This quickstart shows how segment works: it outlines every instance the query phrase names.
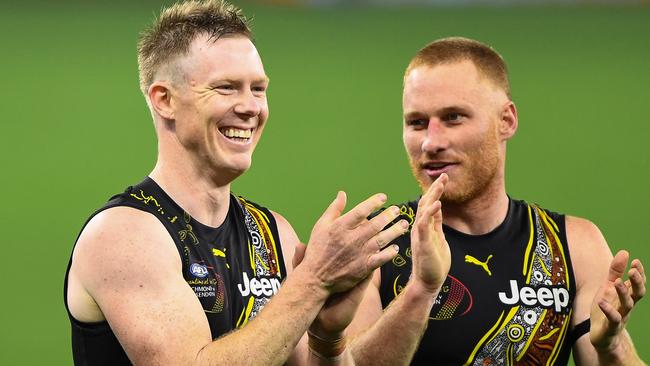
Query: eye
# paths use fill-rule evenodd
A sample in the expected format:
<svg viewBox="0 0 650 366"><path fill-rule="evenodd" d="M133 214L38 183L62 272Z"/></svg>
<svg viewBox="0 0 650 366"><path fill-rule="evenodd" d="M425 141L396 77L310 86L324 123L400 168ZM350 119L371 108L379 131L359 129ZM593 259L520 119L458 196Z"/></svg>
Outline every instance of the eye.
<svg viewBox="0 0 650 366"><path fill-rule="evenodd" d="M258 94L263 94L266 92L267 88L266 86L261 85L259 86L253 86L252 89L253 93Z"/></svg>
<svg viewBox="0 0 650 366"><path fill-rule="evenodd" d="M229 94L236 90L235 86L231 84L219 84L215 86L212 89L225 94Z"/></svg>
<svg viewBox="0 0 650 366"><path fill-rule="evenodd" d="M461 122L465 117L466 116L458 112L449 112L442 116L442 120L446 122L457 123Z"/></svg>
<svg viewBox="0 0 650 366"><path fill-rule="evenodd" d="M419 119L410 119L406 121L406 125L415 129L422 129L426 128L428 124L428 120L421 118Z"/></svg>

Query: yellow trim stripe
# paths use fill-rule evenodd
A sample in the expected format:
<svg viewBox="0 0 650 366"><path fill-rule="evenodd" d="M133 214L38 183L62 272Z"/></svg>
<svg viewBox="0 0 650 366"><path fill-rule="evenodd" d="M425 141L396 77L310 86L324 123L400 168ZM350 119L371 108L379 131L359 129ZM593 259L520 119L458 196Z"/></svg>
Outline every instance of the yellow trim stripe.
<svg viewBox="0 0 650 366"><path fill-rule="evenodd" d="M559 355L559 346L564 343L563 342L566 335L566 330L568 326L568 325L571 321L572 309L571 309L566 317L562 328L561 333L548 360L547 365L554 365L556 360Z"/></svg>
<svg viewBox="0 0 650 366"><path fill-rule="evenodd" d="M242 320L246 309L244 308L241 313L238 319L236 327L238 328L242 325L240 324Z"/></svg>
<svg viewBox="0 0 650 366"><path fill-rule="evenodd" d="M237 324L237 328L242 327L246 325L247 323L254 304L254 298L252 295L249 299L248 303L245 310L245 316L243 319L243 323L241 323L242 319L242 317L244 314L244 310L242 310L242 313L239 318Z"/></svg>
<svg viewBox="0 0 650 366"><path fill-rule="evenodd" d="M530 262L530 264L527 276L526 277L526 284L530 284L531 280L532 272L533 274L532 268L534 263L536 259L538 259L537 253L533 253L533 256Z"/></svg>
<svg viewBox="0 0 650 366"><path fill-rule="evenodd" d="M544 216L553 226L555 229L555 231L559 233L559 228L555 221L551 218L545 210L541 210Z"/></svg>
<svg viewBox="0 0 650 366"><path fill-rule="evenodd" d="M506 350L506 364L507 366L514 365L514 352L513 347L514 349L514 343L510 342L507 347Z"/></svg>
<svg viewBox="0 0 650 366"><path fill-rule="evenodd" d="M256 256L262 266L263 267L267 270L269 270L269 268L266 263L265 263L263 259L259 254L260 253L256 253Z"/></svg>
<svg viewBox="0 0 650 366"><path fill-rule="evenodd" d="M503 318L504 313L503 310L497 321L493 326L481 339L475 347L468 359L464 365L466 366L470 364L476 355L476 354L485 342L486 340L494 331L499 325L501 323L501 319Z"/></svg>
<svg viewBox="0 0 650 366"><path fill-rule="evenodd" d="M249 256L251 267L253 271L253 274L256 275L256 266L254 260L253 249L251 244L250 239L247 240L248 244Z"/></svg>
<svg viewBox="0 0 650 366"><path fill-rule="evenodd" d="M563 268L567 270L567 265L563 248L563 244L559 239L557 235L554 230L550 230L556 242L560 252L560 256L562 260ZM566 270L564 272L567 288L567 290L570 289L569 272L570 271ZM551 226L545 218L543 215L543 221L549 226ZM550 246L549 244L549 248L550 250Z"/></svg>
<svg viewBox="0 0 650 366"><path fill-rule="evenodd" d="M530 235L529 239L525 253L523 264L523 275L526 276L527 272L527 266L528 260L532 246L534 233L535 232L533 220L532 216L531 207L529 204L527 207L528 208L528 212L530 227Z"/></svg>
<svg viewBox="0 0 650 366"><path fill-rule="evenodd" d="M540 257L537 257L537 259L541 266L543 270L548 276L552 276L551 272L546 268L546 266Z"/></svg>
<svg viewBox="0 0 650 366"><path fill-rule="evenodd" d="M253 206L247 203L246 207L250 208L251 211L256 213L266 220L265 222L263 219L260 226L260 222L255 215L252 215L255 221L259 228L263 228L267 232L270 239L271 245L276 256L275 260L276 264L276 268L278 275L282 276L280 269L279 257L277 255L278 253L276 245L273 234L270 228L267 223L269 220L266 214L265 214ZM261 239L265 240L263 234Z"/></svg>
<svg viewBox="0 0 650 366"><path fill-rule="evenodd" d="M248 208L253 210L260 214L265 220L268 223L270 223L270 221L267 215L249 202L245 202L245 206Z"/></svg>
<svg viewBox="0 0 650 366"><path fill-rule="evenodd" d="M394 281L393 285L393 289L395 297L399 296L398 295L397 288L397 282L399 278L401 275L402 274L398 275Z"/></svg>
<svg viewBox="0 0 650 366"><path fill-rule="evenodd" d="M550 338L557 332L561 329L559 328L555 328L552 330L547 334L539 338L539 341L544 341Z"/></svg>

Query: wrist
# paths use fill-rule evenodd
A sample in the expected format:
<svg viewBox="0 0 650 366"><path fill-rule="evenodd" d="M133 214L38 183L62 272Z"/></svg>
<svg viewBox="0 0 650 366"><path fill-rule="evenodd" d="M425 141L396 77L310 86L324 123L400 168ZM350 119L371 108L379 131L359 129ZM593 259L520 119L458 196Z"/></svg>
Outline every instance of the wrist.
<svg viewBox="0 0 650 366"><path fill-rule="evenodd" d="M416 276L412 276L409 280L403 291L407 296L411 297L416 301L429 301L431 306L432 306L440 291L442 287L442 283L439 285L434 285L426 284L420 280Z"/></svg>
<svg viewBox="0 0 650 366"><path fill-rule="evenodd" d="M325 284L318 277L313 275L311 271L305 265L298 265L288 277L286 282L297 282L296 286L301 288L305 291L309 293L308 297L317 301L324 303L330 294Z"/></svg>
<svg viewBox="0 0 650 366"><path fill-rule="evenodd" d="M601 347L594 345L598 358L599 364L604 365L613 365L611 366L620 365L639 365L643 364L638 357L629 337L622 334L620 334L612 340L607 346Z"/></svg>
<svg viewBox="0 0 650 366"><path fill-rule="evenodd" d="M312 326L308 331L308 344L310 352L315 356L323 360L334 362L339 361L343 356L346 346L346 339L343 332L329 333L319 333L319 331Z"/></svg>

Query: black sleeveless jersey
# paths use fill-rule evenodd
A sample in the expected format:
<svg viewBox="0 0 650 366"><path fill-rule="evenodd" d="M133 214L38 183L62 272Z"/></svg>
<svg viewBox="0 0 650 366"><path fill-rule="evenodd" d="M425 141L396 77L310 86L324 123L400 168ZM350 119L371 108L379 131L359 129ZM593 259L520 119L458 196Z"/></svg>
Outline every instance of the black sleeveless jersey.
<svg viewBox="0 0 650 366"><path fill-rule="evenodd" d="M510 199L508 212L504 222L488 234L475 236L462 233L444 225L443 229L451 250L452 261L449 273L431 311L428 326L413 360L413 365L551 365L566 364L575 339L570 328L575 291L575 283L566 238L564 216L544 210L534 205ZM381 268L381 297L384 309L397 296L406 284L411 273L410 231L396 240L400 248L399 253L393 260ZM413 201L400 205L401 217L413 224L418 202Z"/></svg>
<svg viewBox="0 0 650 366"><path fill-rule="evenodd" d="M241 197L230 196L229 210L223 224L217 228L208 227L195 220L172 200L152 179L146 178L143 182L110 199L108 203L91 216L111 207L126 206L145 211L157 217L167 230L175 243L182 262L182 274L188 284L194 291L201 304L208 319L213 339L242 326L255 317L268 301L279 289L286 273L276 222L272 214L266 209ZM130 365L129 360L107 322L89 324L76 320L68 310L72 331L73 358L76 365ZM67 280L71 259L66 274L64 293L65 303L67 309Z"/></svg>

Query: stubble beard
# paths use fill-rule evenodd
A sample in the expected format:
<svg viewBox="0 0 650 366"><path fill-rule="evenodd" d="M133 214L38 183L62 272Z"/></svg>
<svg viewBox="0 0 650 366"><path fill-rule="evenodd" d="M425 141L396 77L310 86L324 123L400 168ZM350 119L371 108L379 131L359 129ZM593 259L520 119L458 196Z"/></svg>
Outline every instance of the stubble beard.
<svg viewBox="0 0 650 366"><path fill-rule="evenodd" d="M489 135L479 147L469 152L462 161L461 171L456 174L450 174L446 189L443 193L440 200L443 206L456 206L465 204L485 194L490 188L496 178L500 166L499 145L496 135L496 131L490 131ZM410 166L413 174L418 182L424 194L434 181L420 169L418 162L415 162L409 157Z"/></svg>

